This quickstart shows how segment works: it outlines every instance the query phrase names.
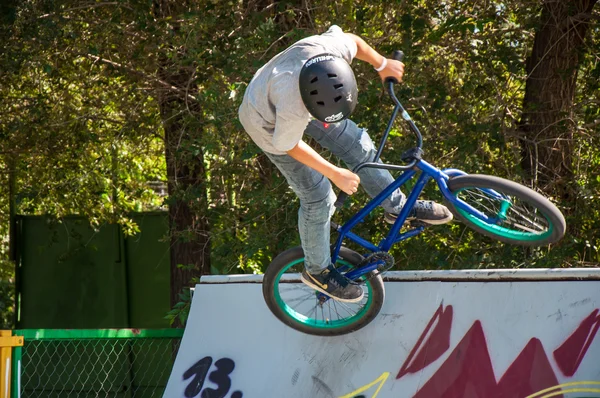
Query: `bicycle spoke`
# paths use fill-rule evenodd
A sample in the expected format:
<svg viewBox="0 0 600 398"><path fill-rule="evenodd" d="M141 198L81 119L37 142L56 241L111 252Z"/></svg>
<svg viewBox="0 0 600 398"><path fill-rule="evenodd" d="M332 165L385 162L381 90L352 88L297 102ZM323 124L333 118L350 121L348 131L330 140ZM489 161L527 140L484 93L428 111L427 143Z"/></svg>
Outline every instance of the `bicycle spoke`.
<svg viewBox="0 0 600 398"><path fill-rule="evenodd" d="M345 309L347 313L351 316L355 315L356 313L354 310L353 312L351 308L347 303L341 302L337 302L339 303L341 308Z"/></svg>
<svg viewBox="0 0 600 398"><path fill-rule="evenodd" d="M476 231L494 239L507 243L525 246L540 246L558 241L564 234L565 228L565 221L559 209L546 198L535 191L519 183L492 176L480 175L463 175L450 178L448 185L452 195L461 202L448 201L457 218Z"/></svg>
<svg viewBox="0 0 600 398"><path fill-rule="evenodd" d="M507 219L511 220L514 227L519 228L532 233L543 232L548 229L548 223L546 219L542 217L538 217L538 215L531 211L526 209L519 206L514 206L510 208L510 215ZM520 217L519 220L513 216L516 215Z"/></svg>
<svg viewBox="0 0 600 398"><path fill-rule="evenodd" d="M300 313L304 313L307 318L311 319L311 323L317 325L320 323L330 323L331 321L342 320L356 315L368 300L368 294L366 294L362 301L358 303L346 303L330 298L322 306L319 300L318 294L313 290L309 288L304 289L295 287L288 286L279 290L282 295L288 294L284 300L288 305ZM327 308L322 307L327 306Z"/></svg>
<svg viewBox="0 0 600 398"><path fill-rule="evenodd" d="M493 217L499 215L501 203L506 200L509 200L511 204L508 210L506 217L499 225L529 233L536 234L543 233L547 231L549 227L548 222L544 216L537 213L537 209L530 209L524 204L517 204L515 198L509 197L503 199L492 197L483 190L478 188L473 189L464 189L459 192L466 197L462 200L467 202L489 216Z"/></svg>
<svg viewBox="0 0 600 398"><path fill-rule="evenodd" d="M307 301L311 299L312 295L306 295L304 296L290 299L286 299L286 301L288 304L289 305L291 303L298 302L302 303Z"/></svg>
<svg viewBox="0 0 600 398"><path fill-rule="evenodd" d="M534 233L538 233L546 231L548 228L547 226L543 226L531 220L525 219L526 223L516 220L514 220L510 225L514 227L528 232ZM525 224L529 224L530 225L525 225Z"/></svg>
<svg viewBox="0 0 600 398"><path fill-rule="evenodd" d="M340 307L343 308L344 308L342 304L344 303L334 301L333 304L334 310L338 318L338 319L342 319L345 317L341 315L338 309L338 304L340 304ZM348 314L352 315L354 314L350 313ZM346 312L348 312L347 309Z"/></svg>
<svg viewBox="0 0 600 398"><path fill-rule="evenodd" d="M370 298L373 292L372 282L368 280L363 276L360 280L364 293L363 299L355 303L347 303L336 300L313 289L299 281L299 276L304 267L303 262L294 262L290 267L284 268L277 278L279 282L275 287L276 291L274 296L279 307L287 316L303 327L315 330L315 334L329 334L333 331L334 336L336 330L344 330L350 327L355 323L364 322L365 316L372 308L373 302ZM339 265L349 270L353 269L353 265L342 259Z"/></svg>
<svg viewBox="0 0 600 398"><path fill-rule="evenodd" d="M530 216L526 216L532 212L530 211L518 209L510 209L522 218L523 220L528 222L531 226L536 227L541 231L544 231L548 229L548 223L546 219L537 217L533 221ZM522 224L515 220L513 225L518 226ZM536 232L530 229L531 227L527 229L531 232ZM545 225L541 225L540 222L544 224ZM534 216L538 216L535 213ZM525 226L522 227L526 228Z"/></svg>
<svg viewBox="0 0 600 398"><path fill-rule="evenodd" d="M488 203L494 204L494 198L488 197L482 190L478 190L475 192L471 191L467 191L468 196L473 198L473 201L464 199L462 200L472 205L477 204L484 209L477 209L489 215L496 215L499 210L495 208L491 208L485 205L480 199L485 199ZM464 190L460 193L465 192Z"/></svg>
<svg viewBox="0 0 600 398"><path fill-rule="evenodd" d="M335 300L333 303L334 311L336 315L339 318L337 319L341 319L342 317L339 312L337 308L337 304Z"/></svg>
<svg viewBox="0 0 600 398"><path fill-rule="evenodd" d="M317 305L313 306L313 310L308 314L308 318L311 319L313 319L315 324L317 323L317 320L315 316L318 310L318 303Z"/></svg>

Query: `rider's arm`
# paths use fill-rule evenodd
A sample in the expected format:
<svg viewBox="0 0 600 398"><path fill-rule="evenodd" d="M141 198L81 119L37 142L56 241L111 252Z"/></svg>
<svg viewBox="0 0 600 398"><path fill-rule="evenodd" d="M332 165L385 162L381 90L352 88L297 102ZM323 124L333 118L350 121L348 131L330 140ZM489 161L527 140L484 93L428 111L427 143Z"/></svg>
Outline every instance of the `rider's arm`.
<svg viewBox="0 0 600 398"><path fill-rule="evenodd" d="M383 64L384 57L375 50L361 38L351 33L344 33L347 35L356 43L357 49L356 58L360 60L368 63L375 68L379 68ZM387 59L387 65L379 74L382 80L388 77L393 77L402 82L402 77L404 70L404 65L402 62L391 59Z"/></svg>
<svg viewBox="0 0 600 398"><path fill-rule="evenodd" d="M326 160L307 144L300 140L297 145L286 153L298 161L322 174L333 182L340 189L350 195L353 194L360 181L360 178L349 170L337 167Z"/></svg>

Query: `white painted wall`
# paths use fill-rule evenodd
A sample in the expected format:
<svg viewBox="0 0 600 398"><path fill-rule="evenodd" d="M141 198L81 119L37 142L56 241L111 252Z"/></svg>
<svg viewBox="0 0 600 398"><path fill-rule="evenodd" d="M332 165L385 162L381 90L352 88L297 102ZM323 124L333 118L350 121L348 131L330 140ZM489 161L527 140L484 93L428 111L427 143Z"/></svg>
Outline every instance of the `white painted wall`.
<svg viewBox="0 0 600 398"><path fill-rule="evenodd" d="M231 383L225 395L213 394L210 398L333 397L398 398L414 396L454 353L458 344L477 321L481 323L493 369L493 375L497 383L534 337L538 339L559 384L579 381L600 382L600 314L600 281L532 281L498 282L406 281L386 282L386 300L379 316L368 326L350 335L335 337L321 337L305 335L283 325L270 312L264 303L260 282L197 284L189 319L182 342L164 397L171 398L203 396L193 393L192 378L184 379L183 374L202 358L212 357L212 364L201 388L218 389L209 375L217 370L215 362L222 358L229 358L235 366L229 375ZM395 379L398 373L441 304L444 309L452 308L452 317L449 348L435 361L418 372ZM552 353L578 328L587 317L591 326L580 330L588 347L573 377L564 376ZM524 372L522 380L504 380L504 384L535 383L536 370ZM447 374L442 378L451 388L467 377L465 371L458 375ZM592 393L575 392L564 397L599 396ZM600 384L588 383L579 387L600 391ZM446 393L459 398L460 387ZM473 372L484 364L470 363ZM534 397L549 397L557 389Z"/></svg>

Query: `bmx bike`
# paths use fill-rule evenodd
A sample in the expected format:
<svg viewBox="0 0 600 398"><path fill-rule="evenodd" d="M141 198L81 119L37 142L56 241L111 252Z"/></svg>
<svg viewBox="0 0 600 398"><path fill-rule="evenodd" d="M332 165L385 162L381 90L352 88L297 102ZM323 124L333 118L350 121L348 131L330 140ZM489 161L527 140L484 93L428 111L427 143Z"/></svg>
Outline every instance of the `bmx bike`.
<svg viewBox="0 0 600 398"><path fill-rule="evenodd" d="M426 226L418 222L408 222L409 229L401 232L402 227L427 182L433 178L442 195L445 204L456 218L479 233L506 243L527 246L541 246L559 241L565 234L566 226L565 219L559 209L540 193L518 183L494 176L471 174L453 168L440 170L423 159L423 142L421 133L396 96L394 89L395 79L389 79L384 83L395 106L373 161L360 164L353 169L355 173L366 166L404 172L342 225L332 224L338 235L331 252L331 260L338 270L353 282L362 285L364 296L360 302L354 303L341 302L314 290L300 282L300 275L304 269L304 255L301 247L292 248L278 255L268 266L263 279L263 295L267 305L273 314L286 325L304 333L322 336L332 336L346 334L364 327L374 319L381 309L385 298L385 290L381 274L394 266L394 259L388 252L394 244L415 236L422 232ZM416 180L404 206L386 235L377 245L352 232L353 228L398 188L414 178ZM417 145L404 153L401 158L405 165L383 164L379 159L391 129L399 113L416 138ZM367 250L365 256L342 245L346 238ZM348 195L341 191L334 206L341 207ZM401 60L402 52L396 51L393 58Z"/></svg>

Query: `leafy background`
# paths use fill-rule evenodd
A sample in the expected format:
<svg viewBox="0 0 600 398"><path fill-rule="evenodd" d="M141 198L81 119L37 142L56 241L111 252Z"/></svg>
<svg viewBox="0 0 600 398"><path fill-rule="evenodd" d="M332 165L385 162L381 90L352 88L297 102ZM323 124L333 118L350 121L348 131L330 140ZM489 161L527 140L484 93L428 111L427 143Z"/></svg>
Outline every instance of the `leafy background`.
<svg viewBox="0 0 600 398"><path fill-rule="evenodd" d="M261 273L277 253L299 243L296 224L298 201L281 176L244 132L237 119L237 110L248 82L262 64L296 40L326 30L332 23L361 36L383 55L401 48L405 53L406 75L397 93L424 135L425 158L439 167L458 167L470 173L493 174L529 184L549 195L567 216L568 234L560 244L533 250L503 245L472 232L459 223L434 228L392 249L399 269L438 269L596 266L600 259L600 121L600 35L598 6L585 21L588 28L581 45L567 56L577 57L576 88L564 118L573 152L567 194L535 185L522 165L522 134L520 126L528 75L526 66L542 21L542 2L521 0L473 2L453 1L314 1L216 0L133 2L126 1L10 0L0 6L2 49L0 56L0 177L3 189L0 194L2 257L0 264L0 324L11 326L14 270L8 247L10 200L17 214L46 214L56 219L69 214L85 215L96 228L106 223L119 223L128 235L140 230L130 218L131 212L188 206L194 222L171 229L171 242L202 242L202 260L172 257L172 264L189 280L203 273ZM359 105L353 117L378 142L392 109L374 70L356 60L353 65L359 84ZM384 161L397 164L403 151L412 145L411 135L397 122L383 155ZM386 231L379 209L360 228L360 233L378 240ZM337 222L349 216L367 198L361 194L352 197L352 205L335 214ZM441 199L430 184L424 195ZM156 187L168 185L168 196L162 196ZM594 5L595 1L564 2L568 4ZM182 286L174 286L176 301Z"/></svg>

